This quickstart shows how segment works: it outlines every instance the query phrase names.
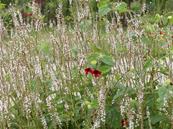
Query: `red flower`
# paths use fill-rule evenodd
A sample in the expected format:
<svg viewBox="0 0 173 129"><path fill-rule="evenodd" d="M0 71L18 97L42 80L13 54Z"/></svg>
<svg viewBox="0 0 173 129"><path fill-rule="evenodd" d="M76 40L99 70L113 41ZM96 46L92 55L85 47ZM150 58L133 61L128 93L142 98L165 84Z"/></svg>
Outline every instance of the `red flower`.
<svg viewBox="0 0 173 129"><path fill-rule="evenodd" d="M85 73L87 76L90 72L92 75L92 76L96 77L100 77L101 76L101 72L92 68L87 68L85 69Z"/></svg>
<svg viewBox="0 0 173 129"><path fill-rule="evenodd" d="M100 77L101 76L101 72L97 70L93 70L95 71L92 71L92 75L95 77Z"/></svg>
<svg viewBox="0 0 173 129"><path fill-rule="evenodd" d="M162 31L160 31L160 35L166 34Z"/></svg>
<svg viewBox="0 0 173 129"><path fill-rule="evenodd" d="M121 126L123 127L127 127L128 125L129 124L127 119L122 119L121 122Z"/></svg>
<svg viewBox="0 0 173 129"><path fill-rule="evenodd" d="M92 69L90 68L86 68L85 70L85 74L87 75L89 75L87 74L92 72Z"/></svg>

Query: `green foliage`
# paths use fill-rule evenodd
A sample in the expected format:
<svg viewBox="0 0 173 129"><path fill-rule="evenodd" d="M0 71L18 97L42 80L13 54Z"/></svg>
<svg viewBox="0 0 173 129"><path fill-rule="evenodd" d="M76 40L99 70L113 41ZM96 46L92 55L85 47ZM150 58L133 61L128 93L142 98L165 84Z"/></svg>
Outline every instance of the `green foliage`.
<svg viewBox="0 0 173 129"><path fill-rule="evenodd" d="M5 4L1 3L0 4L0 10L4 9L5 8Z"/></svg>
<svg viewBox="0 0 173 129"><path fill-rule="evenodd" d="M88 65L96 69L97 69L102 72L103 75L106 75L110 72L111 68L113 65L114 64L111 56L108 55L103 53L93 53L91 54L87 57Z"/></svg>
<svg viewBox="0 0 173 129"><path fill-rule="evenodd" d="M107 105L106 112L107 112L106 117L107 115L106 119L107 127L111 128L112 129L116 129L121 128L121 124L120 126L121 120L121 115L119 111L119 109L117 109L117 106L119 105L114 104L112 105Z"/></svg>
<svg viewBox="0 0 173 129"><path fill-rule="evenodd" d="M23 8L23 12L28 13L32 13L32 8L27 6Z"/></svg>
<svg viewBox="0 0 173 129"><path fill-rule="evenodd" d="M100 16L102 16L106 15L112 10L111 7L111 2L110 4L109 0L104 0L100 2L99 1L98 7Z"/></svg>
<svg viewBox="0 0 173 129"><path fill-rule="evenodd" d="M136 12L140 12L141 8L141 5L139 1L136 1L131 4L131 9Z"/></svg>
<svg viewBox="0 0 173 129"><path fill-rule="evenodd" d="M168 19L168 23L171 25L173 25L173 16L168 16L167 19Z"/></svg>
<svg viewBox="0 0 173 129"><path fill-rule="evenodd" d="M124 13L128 11L127 7L127 3L123 2L121 2L117 3L117 5L115 6L115 10L119 12L120 13Z"/></svg>

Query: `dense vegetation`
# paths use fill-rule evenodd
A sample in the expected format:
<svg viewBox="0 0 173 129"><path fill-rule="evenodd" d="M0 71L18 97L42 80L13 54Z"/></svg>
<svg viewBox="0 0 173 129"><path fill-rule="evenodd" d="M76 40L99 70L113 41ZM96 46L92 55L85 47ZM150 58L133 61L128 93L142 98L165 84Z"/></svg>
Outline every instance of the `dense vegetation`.
<svg viewBox="0 0 173 129"><path fill-rule="evenodd" d="M9 11L7 11L8 9L11 5L15 5L19 10L20 11L26 14L26 13L30 13L32 12L32 8L30 4L34 1L40 6L43 17L45 23L47 23L50 21L57 22L56 17L58 6L62 5L62 12L64 19L66 21L66 25L68 23L74 23L74 19L75 19L81 5L84 8L86 4L89 4L89 12L93 18L97 16L95 16L99 11L99 10L103 11L107 14L109 11L108 15L109 19L112 15L113 11L109 12L111 9L110 8L115 8L114 7L114 3L120 1L118 0L102 0L99 2L95 0L90 0L87 2L84 0L0 0L0 9L2 13L0 13L3 18L4 16L7 21L9 25L10 23L9 19L11 19ZM173 6L173 0L119 0L126 2L127 5L130 10L136 13L137 13L141 12L143 8L146 8L148 12L153 13L162 13L166 10L168 12L172 10ZM108 10L108 6L110 7ZM3 10L1 9L6 8Z"/></svg>
<svg viewBox="0 0 173 129"><path fill-rule="evenodd" d="M93 0L11 0L0 0L0 129L173 129L173 4L173 0L101 0L99 1Z"/></svg>

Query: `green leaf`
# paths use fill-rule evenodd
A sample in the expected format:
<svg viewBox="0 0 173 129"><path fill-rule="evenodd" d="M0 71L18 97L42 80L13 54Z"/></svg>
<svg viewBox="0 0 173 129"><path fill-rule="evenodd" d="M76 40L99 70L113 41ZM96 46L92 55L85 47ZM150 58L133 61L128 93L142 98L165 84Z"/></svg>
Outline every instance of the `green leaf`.
<svg viewBox="0 0 173 129"><path fill-rule="evenodd" d="M114 63L113 62L112 57L107 55L103 55L102 59L101 60L102 62L108 65L113 66Z"/></svg>
<svg viewBox="0 0 173 129"><path fill-rule="evenodd" d="M144 64L144 69L146 69L150 67L152 67L153 62L151 58L149 58L149 60L148 58Z"/></svg>
<svg viewBox="0 0 173 129"><path fill-rule="evenodd" d="M90 65L94 68L96 68L97 62L99 58L100 54L98 53L94 53L90 54L87 58L87 61L89 64ZM94 64L94 62L95 62L95 63Z"/></svg>
<svg viewBox="0 0 173 129"><path fill-rule="evenodd" d="M108 0L100 0L98 4L98 6L99 8L106 5L111 1Z"/></svg>
<svg viewBox="0 0 173 129"><path fill-rule="evenodd" d="M97 60L98 59L100 54L98 53L94 53L90 54L87 58L87 61L90 62L94 60Z"/></svg>
<svg viewBox="0 0 173 129"><path fill-rule="evenodd" d="M160 71L159 72L167 76L168 74L169 76L169 68L161 66L160 69Z"/></svg>
<svg viewBox="0 0 173 129"><path fill-rule="evenodd" d="M100 17L101 16L103 16L108 14L111 10L111 8L109 4L105 4L105 5L100 7L99 10Z"/></svg>
<svg viewBox="0 0 173 129"><path fill-rule="evenodd" d="M138 104L137 100L132 99L130 102L130 106L133 108L135 108L139 105Z"/></svg>
<svg viewBox="0 0 173 129"><path fill-rule="evenodd" d="M87 60L90 66L97 69L103 73L101 74L105 74L104 75L109 73L111 70L112 65L113 67L113 60L111 56L100 53L94 53L90 54L87 58Z"/></svg>
<svg viewBox="0 0 173 129"><path fill-rule="evenodd" d="M32 8L31 8L27 6L24 8L24 12L27 13L32 13Z"/></svg>
<svg viewBox="0 0 173 129"><path fill-rule="evenodd" d="M155 115L151 115L151 123L154 124L155 124L165 119L164 118L162 115L156 114Z"/></svg>
<svg viewBox="0 0 173 129"><path fill-rule="evenodd" d="M155 22L159 22L161 20L162 16L160 14L156 14L155 17Z"/></svg>
<svg viewBox="0 0 173 129"><path fill-rule="evenodd" d="M99 11L100 16L103 16L108 14L111 10L111 5L109 0L101 0L98 5Z"/></svg>
<svg viewBox="0 0 173 129"><path fill-rule="evenodd" d="M96 109L98 106L99 105L97 100L95 100L91 101L90 105L91 103L91 108L94 109Z"/></svg>
<svg viewBox="0 0 173 129"><path fill-rule="evenodd" d="M154 107L156 104L157 102L156 101L158 97L158 95L156 91L154 90L153 89L152 93L150 93L146 94L146 99L145 104L149 107ZM152 103L155 102L156 102L156 103Z"/></svg>
<svg viewBox="0 0 173 129"><path fill-rule="evenodd" d="M132 96L136 95L136 91L135 88L130 87L126 87L128 95L131 96Z"/></svg>
<svg viewBox="0 0 173 129"><path fill-rule="evenodd" d="M131 5L131 9L136 12L139 12L141 8L141 5L139 1L134 1L136 2L132 2Z"/></svg>
<svg viewBox="0 0 173 129"><path fill-rule="evenodd" d="M124 2L121 2L117 3L117 4L115 8L115 10L116 10L120 13L124 13L128 11L127 7L128 7L126 3Z"/></svg>
<svg viewBox="0 0 173 129"><path fill-rule="evenodd" d="M6 5L7 4L0 3L0 10L4 9Z"/></svg>
<svg viewBox="0 0 173 129"><path fill-rule="evenodd" d="M102 72L103 75L107 74L111 71L111 67L107 65L102 65L98 67L98 70Z"/></svg>
<svg viewBox="0 0 173 129"><path fill-rule="evenodd" d="M173 16L169 16L167 17L169 24L173 25Z"/></svg>
<svg viewBox="0 0 173 129"><path fill-rule="evenodd" d="M120 126L121 120L121 115L117 105L113 104L115 105L112 105L106 106L106 120L107 126L111 129L121 129L121 124Z"/></svg>
<svg viewBox="0 0 173 129"><path fill-rule="evenodd" d="M116 94L113 98L113 100L115 100L124 96L126 92L126 88L122 88L124 89L118 89L117 93Z"/></svg>
<svg viewBox="0 0 173 129"><path fill-rule="evenodd" d="M155 30L154 25L153 25L149 23L144 26L144 27L147 32L155 32Z"/></svg>
<svg viewBox="0 0 173 129"><path fill-rule="evenodd" d="M165 99L167 99L167 96L169 91L168 87L164 85L164 86L159 87L158 90L158 94L159 96L157 100L160 108L161 107L162 107L164 103Z"/></svg>
<svg viewBox="0 0 173 129"><path fill-rule="evenodd" d="M158 90L159 98L164 98L165 94L166 96L167 91L167 87L165 86L161 86L161 88L160 86Z"/></svg>

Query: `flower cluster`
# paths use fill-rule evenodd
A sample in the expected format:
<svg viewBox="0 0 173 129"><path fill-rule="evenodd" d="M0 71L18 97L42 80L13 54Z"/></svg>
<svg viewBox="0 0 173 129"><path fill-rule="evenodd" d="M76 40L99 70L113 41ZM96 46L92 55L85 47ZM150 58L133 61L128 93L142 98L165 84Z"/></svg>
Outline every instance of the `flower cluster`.
<svg viewBox="0 0 173 129"><path fill-rule="evenodd" d="M92 76L96 77L100 77L101 76L101 72L95 69L91 68L86 68L85 70L85 74L88 75L89 73L93 75Z"/></svg>

